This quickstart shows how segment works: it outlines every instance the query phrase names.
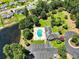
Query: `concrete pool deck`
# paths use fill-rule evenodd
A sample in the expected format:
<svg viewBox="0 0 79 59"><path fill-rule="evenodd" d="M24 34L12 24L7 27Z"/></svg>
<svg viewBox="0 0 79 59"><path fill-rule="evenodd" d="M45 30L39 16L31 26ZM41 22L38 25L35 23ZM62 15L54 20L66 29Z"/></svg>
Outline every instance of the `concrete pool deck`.
<svg viewBox="0 0 79 59"><path fill-rule="evenodd" d="M34 28L34 37L33 38L34 40L45 40L48 39L46 38L46 32L45 32L45 28L44 27L36 27ZM41 35L40 37L38 36ZM39 31L40 29L41 31ZM38 34L40 34L38 35ZM38 33L39 32L39 33Z"/></svg>

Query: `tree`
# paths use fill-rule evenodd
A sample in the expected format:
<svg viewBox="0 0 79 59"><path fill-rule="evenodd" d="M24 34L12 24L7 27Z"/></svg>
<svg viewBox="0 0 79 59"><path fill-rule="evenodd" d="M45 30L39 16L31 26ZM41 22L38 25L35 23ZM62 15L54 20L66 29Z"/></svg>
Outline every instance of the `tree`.
<svg viewBox="0 0 79 59"><path fill-rule="evenodd" d="M24 29L23 31L23 35L25 39L30 40L32 39L33 35L29 29Z"/></svg>
<svg viewBox="0 0 79 59"><path fill-rule="evenodd" d="M32 9L31 12L32 14L38 16L37 9Z"/></svg>
<svg viewBox="0 0 79 59"><path fill-rule="evenodd" d="M41 11L45 10L46 14L48 11L49 5L48 7L47 1L38 0L37 8L41 7L43 9Z"/></svg>
<svg viewBox="0 0 79 59"><path fill-rule="evenodd" d="M29 10L28 12L26 5L25 7L25 11L24 15L26 15L26 17L29 13L28 14Z"/></svg>
<svg viewBox="0 0 79 59"><path fill-rule="evenodd" d="M39 23L39 18L38 17L34 15L33 17L33 21L35 25L38 25Z"/></svg>
<svg viewBox="0 0 79 59"><path fill-rule="evenodd" d="M34 23L31 15L29 16L27 16L25 22L25 27L30 29L33 28Z"/></svg>
<svg viewBox="0 0 79 59"><path fill-rule="evenodd" d="M58 11L54 10L53 9L52 14L56 14L57 12Z"/></svg>
<svg viewBox="0 0 79 59"><path fill-rule="evenodd" d="M41 13L41 15L43 19L47 19L47 16L45 11L43 10Z"/></svg>
<svg viewBox="0 0 79 59"><path fill-rule="evenodd" d="M66 15L63 17L66 19L68 19L68 16Z"/></svg>
<svg viewBox="0 0 79 59"><path fill-rule="evenodd" d="M79 0L64 0L64 6L66 10L72 14L71 17L72 19L76 17L77 20L76 20L76 27L79 28L79 15L78 14L79 14ZM73 15L75 15L73 16ZM74 17L74 16L76 16Z"/></svg>
<svg viewBox="0 0 79 59"><path fill-rule="evenodd" d="M67 47L63 46L58 49L58 53L61 57L61 59L67 59L66 52L67 54L66 48Z"/></svg>
<svg viewBox="0 0 79 59"><path fill-rule="evenodd" d="M29 51L24 48L19 44L18 43L15 43L11 44L6 44L3 48L3 52L6 56L6 59L28 59L29 55L30 55L30 51Z"/></svg>
<svg viewBox="0 0 79 59"><path fill-rule="evenodd" d="M19 26L21 30L26 28L25 25L25 19L24 19L19 22Z"/></svg>
<svg viewBox="0 0 79 59"><path fill-rule="evenodd" d="M31 13L37 16L41 16L40 15L43 10L44 10L47 14L49 7L46 1L38 0L38 2L36 6L36 8L31 10L33 12Z"/></svg>
<svg viewBox="0 0 79 59"><path fill-rule="evenodd" d="M71 14L70 16L71 20L76 20L75 15Z"/></svg>
<svg viewBox="0 0 79 59"><path fill-rule="evenodd" d="M79 35L77 34L73 36L71 41L74 43L75 43L76 46L79 46Z"/></svg>
<svg viewBox="0 0 79 59"><path fill-rule="evenodd" d="M29 29L33 28L34 23L32 19L32 18L33 17L28 15L26 18L21 21L20 21L19 25L20 29L22 29L29 28Z"/></svg>
<svg viewBox="0 0 79 59"><path fill-rule="evenodd" d="M60 17L56 18L58 19L52 18L51 23L52 28L54 26L60 26L64 23L63 19L62 21Z"/></svg>
<svg viewBox="0 0 79 59"><path fill-rule="evenodd" d="M54 9L58 9L58 8L63 6L63 2L61 1L52 1L50 4L51 8L52 6L52 9L56 10Z"/></svg>
<svg viewBox="0 0 79 59"><path fill-rule="evenodd" d="M68 29L68 27L66 23L63 27L64 29Z"/></svg>

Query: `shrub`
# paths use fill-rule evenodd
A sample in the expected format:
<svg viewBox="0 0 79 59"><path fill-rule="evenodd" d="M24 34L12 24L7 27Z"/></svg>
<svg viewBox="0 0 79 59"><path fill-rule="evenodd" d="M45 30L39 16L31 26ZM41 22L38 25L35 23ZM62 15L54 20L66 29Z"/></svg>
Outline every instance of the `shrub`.
<svg viewBox="0 0 79 59"><path fill-rule="evenodd" d="M23 35L25 39L30 40L32 39L33 35L29 29L24 29L23 31Z"/></svg>
<svg viewBox="0 0 79 59"><path fill-rule="evenodd" d="M45 11L43 10L41 13L41 15L43 19L47 19L47 16Z"/></svg>
<svg viewBox="0 0 79 59"><path fill-rule="evenodd" d="M6 44L3 48L3 53L5 54L6 58L7 59L29 59L30 53L31 52L27 50L19 44L15 43L11 43L13 44Z"/></svg>
<svg viewBox="0 0 79 59"><path fill-rule="evenodd" d="M66 23L63 27L64 29L68 29L68 27Z"/></svg>
<svg viewBox="0 0 79 59"><path fill-rule="evenodd" d="M58 12L62 12L63 10L63 8L59 8L58 11Z"/></svg>
<svg viewBox="0 0 79 59"><path fill-rule="evenodd" d="M75 20L76 19L74 15L71 14L70 16L71 20Z"/></svg>
<svg viewBox="0 0 79 59"><path fill-rule="evenodd" d="M67 19L68 19L68 16L66 14L64 18Z"/></svg>
<svg viewBox="0 0 79 59"><path fill-rule="evenodd" d="M73 36L71 41L74 43L75 43L76 46L79 46L79 35L78 34Z"/></svg>
<svg viewBox="0 0 79 59"><path fill-rule="evenodd" d="M67 59L66 53L67 53L65 45L63 46L58 49L58 53L61 57L61 59Z"/></svg>
<svg viewBox="0 0 79 59"><path fill-rule="evenodd" d="M61 44L63 42L60 40L55 41L58 43L56 44Z"/></svg>
<svg viewBox="0 0 79 59"><path fill-rule="evenodd" d="M59 34L62 35L62 31L59 30Z"/></svg>
<svg viewBox="0 0 79 59"><path fill-rule="evenodd" d="M52 14L56 14L57 12L58 11L54 10L53 9Z"/></svg>

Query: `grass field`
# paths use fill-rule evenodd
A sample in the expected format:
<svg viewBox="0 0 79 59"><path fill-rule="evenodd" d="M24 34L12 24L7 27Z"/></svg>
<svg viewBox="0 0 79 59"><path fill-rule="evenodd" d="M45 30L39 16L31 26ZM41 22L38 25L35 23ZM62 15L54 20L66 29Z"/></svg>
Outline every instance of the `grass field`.
<svg viewBox="0 0 79 59"><path fill-rule="evenodd" d="M44 44L44 40L32 40L34 41L30 44Z"/></svg>

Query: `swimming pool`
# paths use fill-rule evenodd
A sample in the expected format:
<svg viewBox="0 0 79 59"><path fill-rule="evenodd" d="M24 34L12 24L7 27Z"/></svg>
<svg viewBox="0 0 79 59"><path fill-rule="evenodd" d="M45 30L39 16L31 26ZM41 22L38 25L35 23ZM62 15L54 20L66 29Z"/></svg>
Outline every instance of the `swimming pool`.
<svg viewBox="0 0 79 59"><path fill-rule="evenodd" d="M38 37L42 37L42 31L43 33L42 29L38 29L37 31L37 35Z"/></svg>

